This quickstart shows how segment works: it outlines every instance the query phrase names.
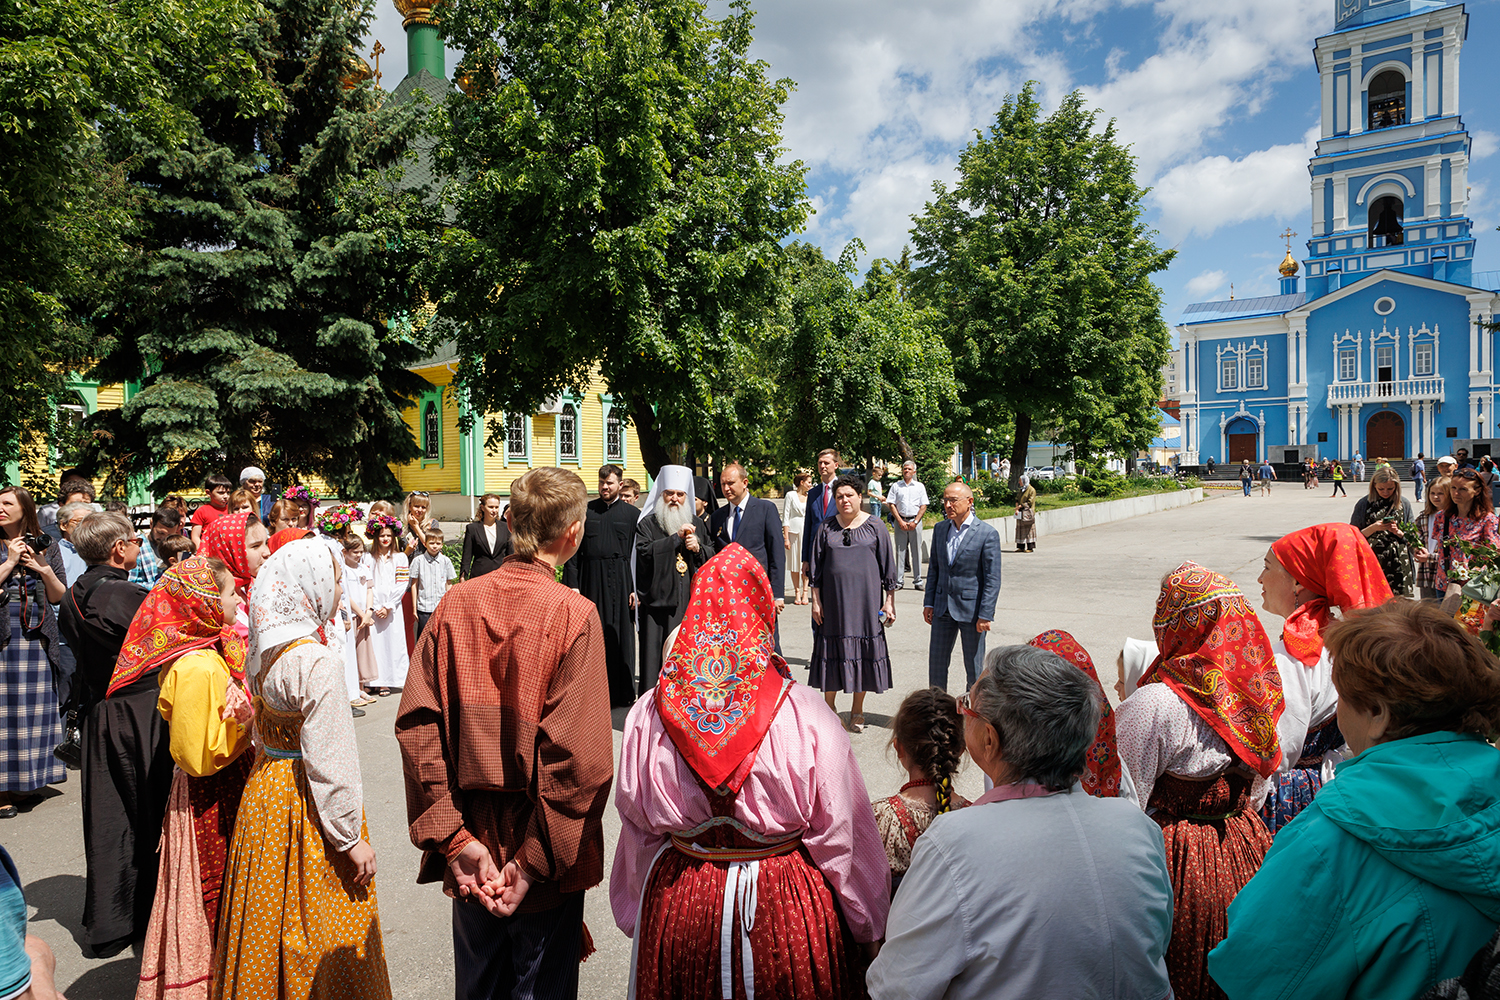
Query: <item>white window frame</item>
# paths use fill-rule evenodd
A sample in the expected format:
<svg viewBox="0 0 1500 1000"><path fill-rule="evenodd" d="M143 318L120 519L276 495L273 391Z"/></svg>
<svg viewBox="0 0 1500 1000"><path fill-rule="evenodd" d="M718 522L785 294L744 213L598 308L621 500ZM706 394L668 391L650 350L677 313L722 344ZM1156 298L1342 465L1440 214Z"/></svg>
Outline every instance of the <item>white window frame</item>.
<svg viewBox="0 0 1500 1000"><path fill-rule="evenodd" d="M602 393L598 397L601 403L601 449L604 463L617 465L624 469L628 467L628 450L626 446L628 419L624 413L616 413L616 409L624 409L620 404L616 403L611 395ZM611 453L609 439L610 422L612 416L616 418L619 428L617 453Z"/></svg>
<svg viewBox="0 0 1500 1000"><path fill-rule="evenodd" d="M1418 343L1414 345L1413 360L1413 377L1430 377L1434 374L1435 366L1435 345L1431 343Z"/></svg>
<svg viewBox="0 0 1500 1000"><path fill-rule="evenodd" d="M1253 352L1246 355L1246 370L1245 389L1264 389L1266 385L1265 364L1265 358L1257 352Z"/></svg>
<svg viewBox="0 0 1500 1000"><path fill-rule="evenodd" d="M530 416L517 412L505 414L504 421L505 436L504 453L506 464L530 464L531 458L532 430ZM512 450L512 425L518 418L521 423L521 440L522 446L520 454Z"/></svg>
<svg viewBox="0 0 1500 1000"><path fill-rule="evenodd" d="M581 461L581 408L576 400L564 397L556 418L557 462L559 466L566 464L579 465ZM572 454L563 451L563 433L564 419L569 416L570 409L572 422Z"/></svg>
<svg viewBox="0 0 1500 1000"><path fill-rule="evenodd" d="M1219 383L1220 391L1232 391L1238 389L1239 362L1235 356L1227 356L1220 359Z"/></svg>
<svg viewBox="0 0 1500 1000"><path fill-rule="evenodd" d="M1355 382L1358 378L1358 350L1351 348L1340 348L1338 355L1339 366L1338 381L1343 382Z"/></svg>

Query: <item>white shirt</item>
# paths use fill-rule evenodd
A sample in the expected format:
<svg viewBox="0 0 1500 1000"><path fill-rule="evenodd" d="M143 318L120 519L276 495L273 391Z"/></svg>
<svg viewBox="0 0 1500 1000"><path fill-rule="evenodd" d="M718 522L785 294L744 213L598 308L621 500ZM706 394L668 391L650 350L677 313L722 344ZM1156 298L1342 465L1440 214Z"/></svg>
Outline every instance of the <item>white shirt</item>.
<svg viewBox="0 0 1500 1000"><path fill-rule="evenodd" d="M972 509L965 520L949 533L947 544L947 556L949 564L953 562L962 534L972 526L979 522Z"/></svg>
<svg viewBox="0 0 1500 1000"><path fill-rule="evenodd" d="M1172 893L1161 829L1128 800L1093 798L1076 785L1069 793L977 804L938 817L916 842L910 867L893 902L886 929L886 941L865 979L872 1000L993 1000L1045 998L1104 997L1120 1000L1159 1000L1171 994L1164 958L1171 931Z"/></svg>
<svg viewBox="0 0 1500 1000"><path fill-rule="evenodd" d="M902 480L891 485L887 492L888 501L902 518L909 519L915 517L919 509L929 505L929 498L924 485L914 477L910 484Z"/></svg>
<svg viewBox="0 0 1500 1000"><path fill-rule="evenodd" d="M491 553L495 553L498 524L498 519L495 524L481 525L484 532L489 549Z"/></svg>

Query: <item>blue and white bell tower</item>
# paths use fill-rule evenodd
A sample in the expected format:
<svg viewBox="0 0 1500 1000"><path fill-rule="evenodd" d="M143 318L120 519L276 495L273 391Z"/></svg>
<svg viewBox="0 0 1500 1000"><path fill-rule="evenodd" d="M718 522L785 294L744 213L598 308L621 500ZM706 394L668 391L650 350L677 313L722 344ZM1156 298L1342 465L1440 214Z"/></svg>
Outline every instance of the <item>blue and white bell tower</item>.
<svg viewBox="0 0 1500 1000"><path fill-rule="evenodd" d="M1471 140L1459 116L1459 66L1469 19L1463 6L1433 0L1336 0L1336 31L1317 40L1314 53L1321 80L1321 137L1311 164L1312 228L1307 265L1307 296L1319 297L1378 270L1387 269L1457 284L1470 282L1474 244L1467 212L1467 177Z"/></svg>
<svg viewBox="0 0 1500 1000"><path fill-rule="evenodd" d="M1474 272L1474 227L1467 213L1471 138L1460 117L1460 58L1469 23L1464 5L1436 0L1334 0L1335 30L1313 43L1321 90L1320 140L1310 162L1311 212L1304 277L1289 250L1280 267L1280 294L1189 305L1177 325L1181 375L1177 389L1185 463L1257 461L1297 462L1310 458L1430 458L1465 447L1473 457L1500 453L1500 395L1492 320L1500 314L1500 272Z"/></svg>

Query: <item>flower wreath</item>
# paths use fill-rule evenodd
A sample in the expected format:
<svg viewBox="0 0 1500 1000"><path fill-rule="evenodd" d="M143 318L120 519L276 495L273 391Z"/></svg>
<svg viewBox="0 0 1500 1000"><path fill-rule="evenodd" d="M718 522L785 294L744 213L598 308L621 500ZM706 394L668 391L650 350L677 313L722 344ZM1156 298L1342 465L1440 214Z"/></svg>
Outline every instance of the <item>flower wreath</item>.
<svg viewBox="0 0 1500 1000"><path fill-rule="evenodd" d="M309 508L309 511L317 510L320 505L319 500L313 496L307 488L302 486L290 486L283 492L282 499L298 503Z"/></svg>
<svg viewBox="0 0 1500 1000"><path fill-rule="evenodd" d="M325 534L331 535L342 529L350 526L365 519L365 515L358 505L352 502L345 501L334 505L329 508L320 515L317 522L319 530Z"/></svg>
<svg viewBox="0 0 1500 1000"><path fill-rule="evenodd" d="M398 518L387 514L372 514L367 518L365 536L373 541L377 539L381 530L387 527L391 528L394 534L399 537L401 530L401 523Z"/></svg>

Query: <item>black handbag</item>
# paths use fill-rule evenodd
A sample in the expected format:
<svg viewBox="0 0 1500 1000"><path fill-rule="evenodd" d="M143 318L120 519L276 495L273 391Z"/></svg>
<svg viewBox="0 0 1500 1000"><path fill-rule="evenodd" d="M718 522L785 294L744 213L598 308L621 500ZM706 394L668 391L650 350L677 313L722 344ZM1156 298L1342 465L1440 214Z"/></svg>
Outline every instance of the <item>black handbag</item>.
<svg viewBox="0 0 1500 1000"><path fill-rule="evenodd" d="M53 749L53 754L70 770L80 770L83 758L83 749L81 743L81 729L79 723L79 713L75 710L70 710L65 713L63 721L65 740Z"/></svg>

